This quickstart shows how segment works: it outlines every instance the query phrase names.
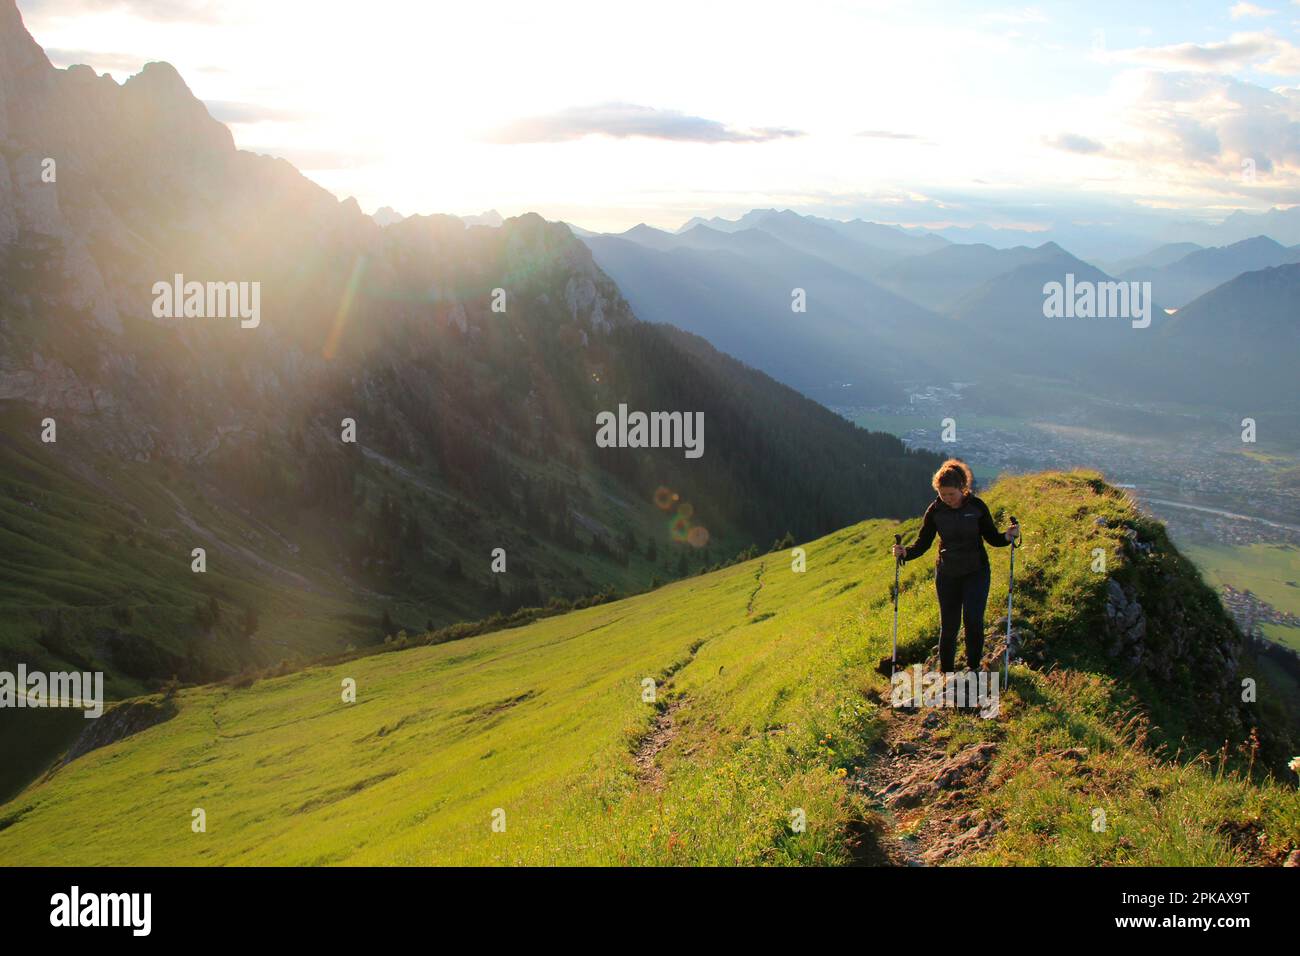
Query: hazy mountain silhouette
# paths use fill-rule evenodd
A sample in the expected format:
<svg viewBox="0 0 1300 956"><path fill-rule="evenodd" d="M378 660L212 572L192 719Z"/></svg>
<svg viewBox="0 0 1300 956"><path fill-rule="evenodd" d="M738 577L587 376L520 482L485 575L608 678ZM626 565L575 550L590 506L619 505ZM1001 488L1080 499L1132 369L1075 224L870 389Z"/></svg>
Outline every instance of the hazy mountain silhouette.
<svg viewBox="0 0 1300 956"><path fill-rule="evenodd" d="M1157 269L1166 266L1203 247L1193 242L1175 242L1160 245L1143 254L1114 262L1099 261L1097 265L1112 275L1118 276L1130 270L1142 268Z"/></svg>
<svg viewBox="0 0 1300 956"><path fill-rule="evenodd" d="M407 218L389 206L383 206L375 211L371 216L378 225L385 226L400 222Z"/></svg>
<svg viewBox="0 0 1300 956"><path fill-rule="evenodd" d="M1225 246L1258 236L1268 236L1284 246L1300 245L1300 206L1292 206L1286 209L1274 208L1262 213L1254 213L1238 210L1227 216L1223 222L1215 224L1187 223L1179 226L1178 239L1194 241L1204 246Z"/></svg>
<svg viewBox="0 0 1300 956"><path fill-rule="evenodd" d="M457 217L468 226L478 225L492 227L498 227L502 225L504 220L500 213L494 209L490 209L478 215Z"/></svg>
<svg viewBox="0 0 1300 956"><path fill-rule="evenodd" d="M1128 280L1151 281L1156 295L1170 307L1180 307L1234 277L1250 271L1300 261L1300 246L1289 248L1263 235L1222 247L1197 249L1178 259L1161 267L1141 265L1129 269L1120 276Z"/></svg>
<svg viewBox="0 0 1300 956"><path fill-rule="evenodd" d="M1244 273L1213 289L1178 311L1167 323L1159 339L1161 352L1153 364L1166 382L1166 387L1190 402L1212 401L1257 418L1274 407L1294 410L1300 402L1295 383L1295 363L1300 351L1300 264L1293 263Z"/></svg>
<svg viewBox="0 0 1300 956"><path fill-rule="evenodd" d="M936 311L949 312L965 297L996 277L1008 273L1026 264L1051 260L1060 249L1052 243L1036 247L1018 246L1002 250L983 244L956 245L952 244L933 252L906 259L882 274L881 283L903 296Z"/></svg>
<svg viewBox="0 0 1300 956"><path fill-rule="evenodd" d="M791 245L764 229L724 232L699 224L676 236L641 225L619 236L597 236L584 238L601 268L613 277L639 317L673 324L705 337L717 347L811 395L826 400L875 402L900 398L898 382L936 374L937 366L928 357L952 329L949 322L839 265ZM810 232L827 236L842 251L852 247L829 230L816 225ZM806 294L807 312L792 311L792 293L799 288Z"/></svg>
<svg viewBox="0 0 1300 956"><path fill-rule="evenodd" d="M876 276L882 268L907 256L921 254L945 246L947 241L931 233L909 231L898 227L857 220L842 222L821 217L800 215L790 210L756 209L735 220L714 217L706 220L696 217L680 228L677 233L684 234L700 224L725 234L757 229L777 237L791 247L826 260L850 272L870 278Z"/></svg>

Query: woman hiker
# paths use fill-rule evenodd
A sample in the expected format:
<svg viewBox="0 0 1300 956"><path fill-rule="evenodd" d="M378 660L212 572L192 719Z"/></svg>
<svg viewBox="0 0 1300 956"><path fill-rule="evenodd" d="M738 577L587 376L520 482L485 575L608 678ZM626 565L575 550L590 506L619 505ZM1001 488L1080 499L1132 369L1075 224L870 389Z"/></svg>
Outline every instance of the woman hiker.
<svg viewBox="0 0 1300 956"><path fill-rule="evenodd" d="M980 669L984 641L983 620L990 584L990 562L980 539L995 547L1006 547L1019 535L1016 524L1004 533L997 530L987 505L971 492L973 478L970 468L959 459L949 459L943 463L931 480L938 497L927 507L918 539L910 546L894 545L893 556L904 561L913 560L928 551L937 533L940 540L935 579L941 618L941 634L939 648L941 673L952 673L955 669L956 635L964 617L967 664L973 672Z"/></svg>

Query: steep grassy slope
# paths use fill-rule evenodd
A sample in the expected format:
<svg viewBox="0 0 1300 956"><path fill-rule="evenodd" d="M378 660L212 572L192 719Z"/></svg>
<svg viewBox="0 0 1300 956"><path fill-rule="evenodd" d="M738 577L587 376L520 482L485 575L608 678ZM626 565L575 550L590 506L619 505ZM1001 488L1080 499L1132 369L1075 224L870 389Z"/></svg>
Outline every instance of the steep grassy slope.
<svg viewBox="0 0 1300 956"><path fill-rule="evenodd" d="M207 500L197 485L161 464L124 463L65 444L43 446L17 438L17 425L0 440L0 544L0 603L7 611L0 625L0 660L9 665L20 660L31 668L56 669L66 666L106 670L113 698L145 692L160 675L176 675L187 681L211 680L237 669L243 659L280 660L289 650L317 656L350 640L363 644L376 640L378 617L364 614L348 597L343 578L323 563L316 564L251 516ZM191 572L191 549L207 549L207 572ZM261 615L251 634L243 619L250 607ZM18 416L0 413L0 423L10 425Z"/></svg>
<svg viewBox="0 0 1300 956"><path fill-rule="evenodd" d="M180 691L173 719L80 757L0 808L0 859L12 864L844 863L883 860L889 843L907 835L908 820L885 811L867 786L894 716L878 703L884 680L871 669L889 646L892 533L917 531L912 522L869 521L807 544L807 571L797 574L786 550L620 601L483 636L317 666L243 687L207 686ZM1210 593L1154 527L1094 474L1050 474L1002 481L984 496L999 519L1014 509L1027 532L1018 560L1017 616L1030 666L1016 667L998 719L942 712L934 744L952 750L983 740L997 747L988 779L967 794L996 826L974 851L949 861L1227 864L1269 859L1300 844L1300 805L1292 782L1254 780L1142 746L1186 733L1189 743L1259 714L1222 699L1202 668L1231 631ZM1145 652L1177 654L1163 683L1110 661L1104 620L1111 579L1148 603ZM927 560L907 567L901 588L902 657L920 661L934 640L937 623ZM1206 643L1175 650L1176 621L1162 617L1163 589L1175 589ZM1005 603L1006 551L995 554L990 620ZM1111 829L1093 833L1091 807L1106 807ZM1091 570L1095 547L1108 554L1109 577ZM1085 747L1083 759L1056 759L1055 747ZM191 832L191 813L206 811L207 833ZM346 679L356 680L356 703L340 700ZM643 701L645 679L656 680L656 703ZM1141 692L1149 718L1132 719ZM797 810L807 816L806 832L792 825ZM504 811L504 832L491 824Z"/></svg>

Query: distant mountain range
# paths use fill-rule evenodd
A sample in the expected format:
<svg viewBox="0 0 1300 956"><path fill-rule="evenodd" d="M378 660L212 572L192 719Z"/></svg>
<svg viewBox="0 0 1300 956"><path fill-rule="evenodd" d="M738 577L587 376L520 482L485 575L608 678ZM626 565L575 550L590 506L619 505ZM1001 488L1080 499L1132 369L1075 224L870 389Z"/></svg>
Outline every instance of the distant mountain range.
<svg viewBox="0 0 1300 956"><path fill-rule="evenodd" d="M481 214L470 216L452 217L459 219L465 226L482 225L495 228L501 226L505 219L495 210L489 210ZM371 217L375 222L381 226L391 225L408 218L387 205L378 209Z"/></svg>
<svg viewBox="0 0 1300 956"><path fill-rule="evenodd" d="M870 250L816 223L794 228L787 219L767 219L765 227L723 232L700 223L676 235L640 226L619 235L585 237L597 264L616 281L637 315L647 320L672 324L705 337L717 347L815 397L824 398L827 390L859 401L879 401L898 396L897 381L933 377L939 368L926 354L939 343L947 325L942 318L867 279L862 263L875 262Z"/></svg>
<svg viewBox="0 0 1300 956"><path fill-rule="evenodd" d="M1173 246L1175 259L1197 248L1226 246L1259 236L1268 236L1284 246L1300 245L1300 206L1257 213L1236 211L1220 222L1181 221L1164 216L1157 218L1132 215L1132 210L1122 212L1111 221L1099 221L1095 215L1041 209L1025 210L1026 218L1042 222L1031 226L992 225L985 223L949 223L920 227L857 219L846 222L805 213L802 219L839 230L866 244L913 254L919 251L931 251L946 243L962 245L984 244L1000 250L1018 246L1037 247L1052 241L1115 276L1138 265L1167 265L1172 259L1156 262L1143 261L1155 248ZM725 232L757 227L761 218L787 214L787 210L757 209L735 219L694 217L675 231L682 231L700 223ZM898 236L930 244L930 249L898 246Z"/></svg>
<svg viewBox="0 0 1300 956"><path fill-rule="evenodd" d="M1192 241L1205 246L1225 246L1258 236L1267 236L1286 247L1300 244L1300 204L1286 209L1273 208L1263 213L1253 213L1239 210L1232 213L1221 223L1209 225L1189 224L1179 227L1177 239L1185 241Z"/></svg>
<svg viewBox="0 0 1300 956"><path fill-rule="evenodd" d="M1099 261L1098 265L1111 275L1120 275L1131 270L1142 268L1157 269L1166 266L1203 247L1193 242L1176 242L1162 245L1136 256L1111 262Z"/></svg>
<svg viewBox="0 0 1300 956"><path fill-rule="evenodd" d="M1247 272L1300 261L1300 245L1288 248L1265 236L1257 236L1223 247L1193 249L1181 257L1162 265L1150 262L1133 266L1120 274L1120 278L1152 282L1156 293L1162 302L1174 307L1180 307L1233 278Z"/></svg>
<svg viewBox="0 0 1300 956"><path fill-rule="evenodd" d="M1058 378L1085 390L1140 401L1201 404L1197 389L1219 358L1186 323L1170 323L1169 314L1206 296L1193 314L1213 313L1225 299L1206 295L1238 276L1244 291L1260 269L1300 261L1300 250L1261 236L1216 249L1187 242L1164 244L1103 270L1052 242L999 248L985 244L960 244L869 222L843 223L762 208L734 220L692 220L675 234L641 225L617 235L580 234L602 268L615 279L640 317L684 327L825 403L843 405L897 402L903 390L920 382L962 381L988 384L1009 367ZM1275 391L1248 358L1271 351L1276 321L1239 325L1238 364L1203 393L1222 408L1226 394L1218 385L1230 382L1234 402L1262 402ZM1135 295L1125 318L1049 318L1043 313L1048 287L1067 283L1096 286L1099 298L1118 292ZM789 301L795 288L807 293L808 313L791 314ZM1014 386L998 386L1000 407L1016 406ZM1149 328L1134 328L1145 321L1133 312L1140 303L1149 315ZM1025 394L1019 407L1036 400Z"/></svg>
<svg viewBox="0 0 1300 956"><path fill-rule="evenodd" d="M953 244L930 253L909 258L894 265L882 275L881 280L886 286L903 296L936 311L949 312L964 298L995 278L1030 263L1048 261L1061 250L1052 243L1036 247L1018 246L1007 249L999 249L983 244L957 245Z"/></svg>
<svg viewBox="0 0 1300 956"><path fill-rule="evenodd" d="M841 221L813 216L801 216L789 210L756 209L735 220L714 217L706 220L699 217L691 219L676 231L683 234L698 225L729 233L750 229L767 231L795 247L812 247L806 251L837 250L826 232L835 233L868 250L873 258L889 258L920 254L944 247L949 241L928 231L887 225L861 220Z"/></svg>

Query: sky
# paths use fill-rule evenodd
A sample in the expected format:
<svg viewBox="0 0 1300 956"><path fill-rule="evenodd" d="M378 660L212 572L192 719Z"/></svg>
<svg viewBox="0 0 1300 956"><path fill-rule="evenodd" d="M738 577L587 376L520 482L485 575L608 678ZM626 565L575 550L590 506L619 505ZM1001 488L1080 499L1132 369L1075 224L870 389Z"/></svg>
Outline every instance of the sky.
<svg viewBox="0 0 1300 956"><path fill-rule="evenodd" d="M1061 220L1128 228L1300 204L1300 1L999 3L670 0L648 3L476 0L464 3L313 0L17 0L28 28L58 68L84 62L122 82L151 60L170 61L243 149L284 157L339 198L354 196L367 212L386 205L404 213L534 212L599 231L619 231L641 222L673 230L693 216L727 216L765 207L934 228L975 223L1037 231Z"/></svg>

